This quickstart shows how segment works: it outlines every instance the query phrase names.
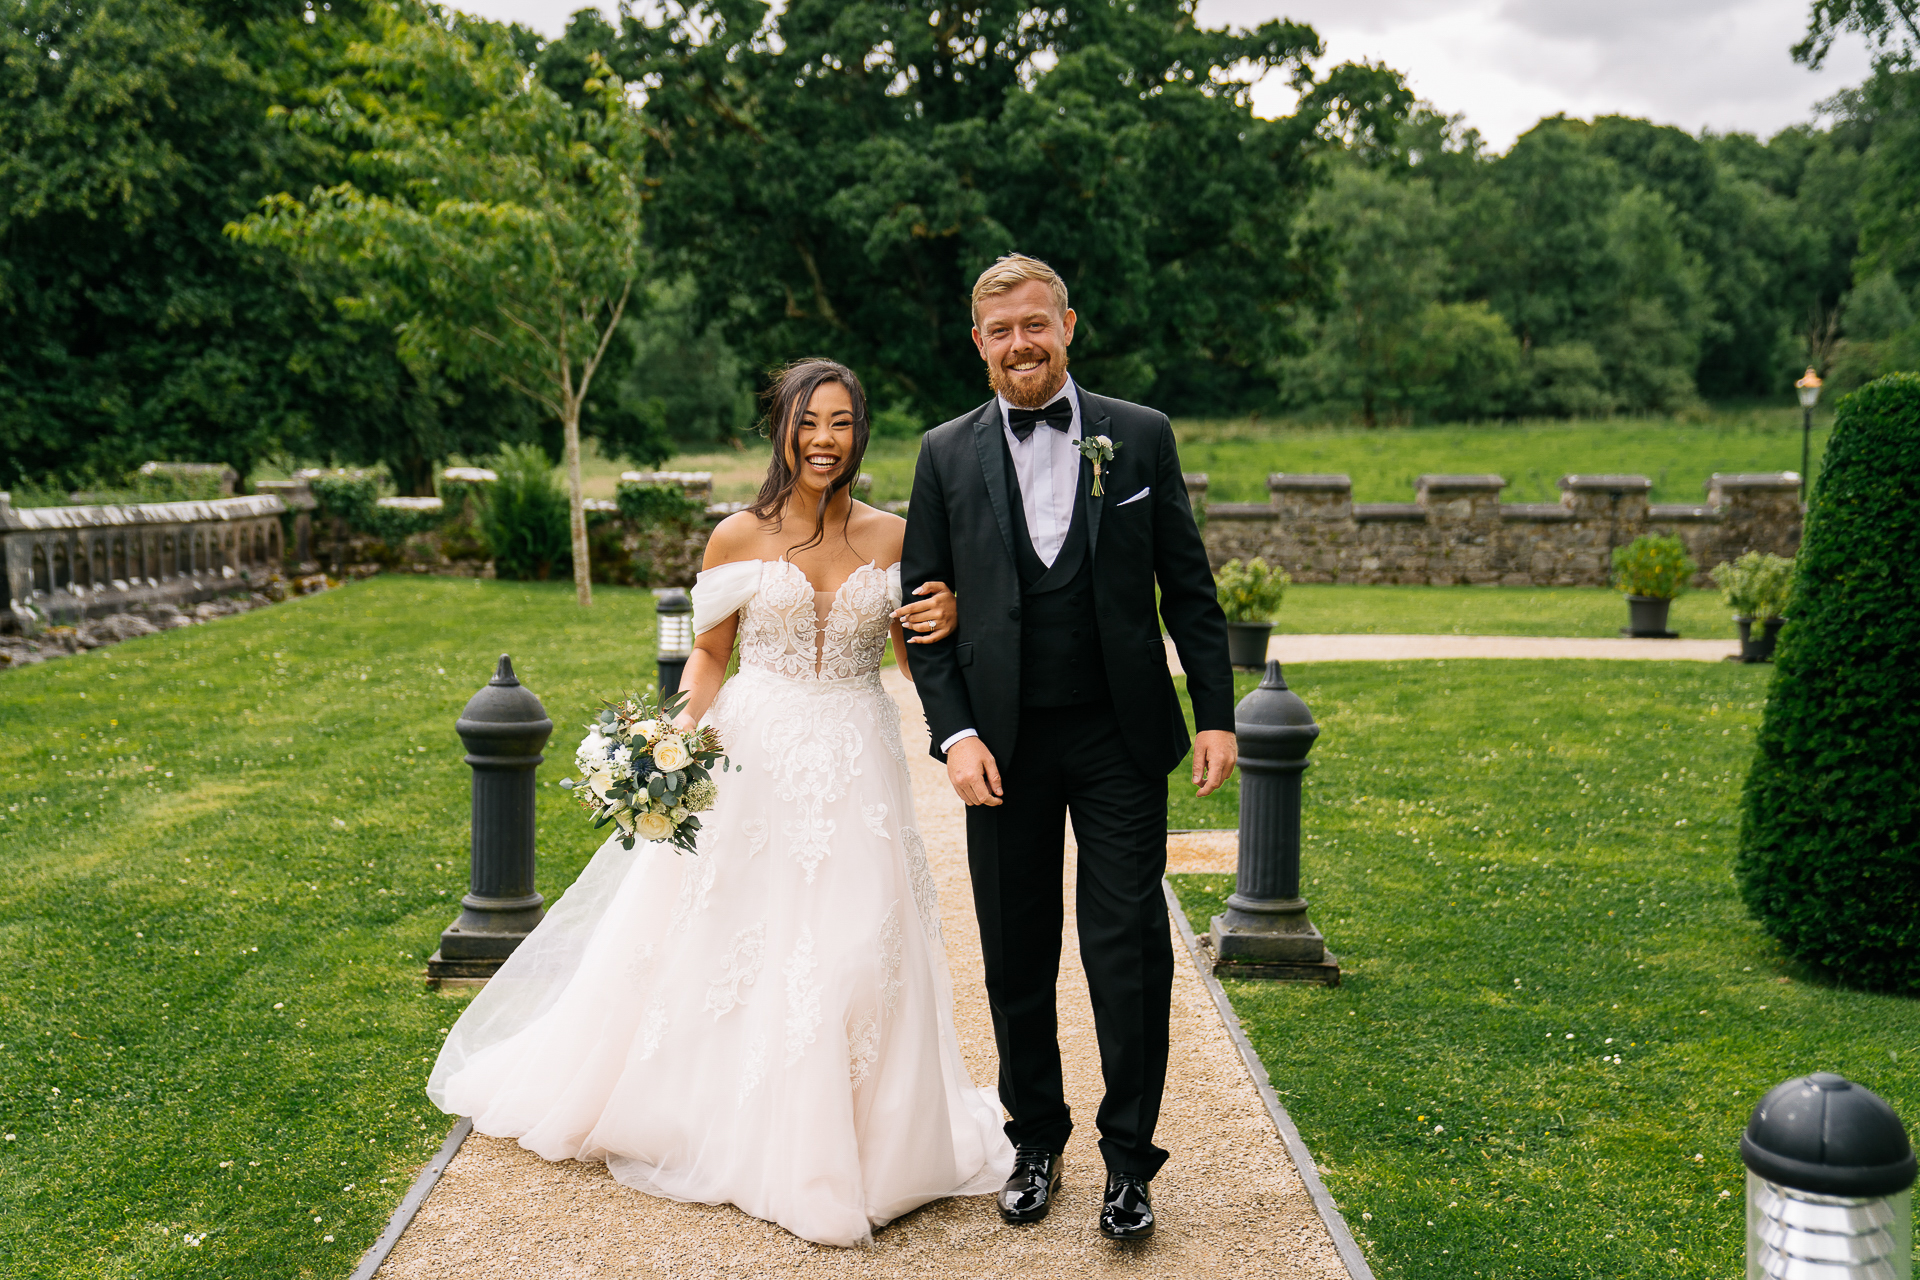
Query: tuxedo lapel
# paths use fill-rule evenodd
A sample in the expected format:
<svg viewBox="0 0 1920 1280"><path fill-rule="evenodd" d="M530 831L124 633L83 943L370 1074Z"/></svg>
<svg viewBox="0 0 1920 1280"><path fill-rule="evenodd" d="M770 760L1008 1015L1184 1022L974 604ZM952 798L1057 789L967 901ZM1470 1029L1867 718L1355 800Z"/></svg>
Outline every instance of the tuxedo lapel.
<svg viewBox="0 0 1920 1280"><path fill-rule="evenodd" d="M998 407L998 400L990 401L977 413L972 425L973 438L989 500L1009 556L1017 564L1018 557L1015 545L1006 479L1005 448L1002 442L1004 432L1002 416Z"/></svg>
<svg viewBox="0 0 1920 1280"><path fill-rule="evenodd" d="M1091 461L1083 456L1080 470L1082 489L1087 504L1088 526L1088 554L1090 561L1097 561L1100 525L1104 496L1095 496L1092 491L1093 474ZM1080 401L1083 440L1109 433L1110 419L1098 397L1089 397L1075 382Z"/></svg>

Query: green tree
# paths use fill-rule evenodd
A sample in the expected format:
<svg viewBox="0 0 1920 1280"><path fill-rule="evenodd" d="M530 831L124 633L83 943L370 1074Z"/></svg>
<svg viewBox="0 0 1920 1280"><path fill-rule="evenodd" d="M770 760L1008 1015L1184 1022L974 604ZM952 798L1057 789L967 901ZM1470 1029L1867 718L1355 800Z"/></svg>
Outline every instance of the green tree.
<svg viewBox="0 0 1920 1280"><path fill-rule="evenodd" d="M231 230L243 241L285 248L296 260L353 278L356 290L337 302L345 316L393 325L409 368L496 380L538 404L561 425L570 492L573 571L581 605L592 602L579 456L582 410L641 272L641 122L628 107L622 82L600 62L577 107L535 81L503 40L473 41L459 31L395 14L381 16L381 38L350 51L357 75L320 105L293 113L299 129L366 140L352 158L391 194L373 194L349 182L316 192L304 202L282 192Z"/></svg>
<svg viewBox="0 0 1920 1280"><path fill-rule="evenodd" d="M590 12L576 15L564 39L538 53L543 76L563 78L595 51L648 93L650 233L666 264L699 280L702 318L719 320L738 349L757 365L822 351L859 368L881 407L906 408L931 424L984 394L964 307L972 277L998 254L1017 248L1050 261L1068 277L1082 321L1074 361L1089 386L1191 410L1266 400L1272 359L1296 345L1285 309L1326 287L1317 245L1295 239L1295 218L1315 180L1316 155L1337 143L1325 130L1376 132L1407 104L1396 77L1374 68L1345 68L1314 82L1306 66L1322 49L1309 27L1274 21L1252 31L1207 30L1195 22L1191 0L1104 0L1049 10L995 2L960 10L923 0L796 0L770 19L760 3L718 0L625 17L618 31ZM1248 94L1251 80L1276 66L1294 75L1304 90L1302 112L1281 122L1255 118Z"/></svg>
<svg viewBox="0 0 1920 1280"><path fill-rule="evenodd" d="M1813 0L1807 34L1792 50L1795 58L1814 68L1820 67L1840 32L1852 32L1864 35L1875 47L1882 65L1908 66L1920 44L1920 3L1915 0Z"/></svg>
<svg viewBox="0 0 1920 1280"><path fill-rule="evenodd" d="M221 241L218 224L256 199L268 174L299 163L264 124L270 88L224 25L171 0L109 0L78 7L58 0L21 0L0 36L0 313L0 482L40 474L120 473L148 457L228 461L242 470L282 439L297 411L272 373L291 333L308 317L271 267ZM235 5L232 22L251 34L297 26L297 3Z"/></svg>
<svg viewBox="0 0 1920 1280"><path fill-rule="evenodd" d="M1425 177L1397 179L1377 168L1344 163L1334 168L1331 182L1313 195L1305 216L1306 227L1338 246L1334 305L1310 323L1312 352L1282 363L1283 390L1293 403L1354 408L1369 427L1383 416L1406 419L1490 416L1504 412L1519 369L1519 346L1505 320L1482 303L1443 302L1449 282L1448 222Z"/></svg>

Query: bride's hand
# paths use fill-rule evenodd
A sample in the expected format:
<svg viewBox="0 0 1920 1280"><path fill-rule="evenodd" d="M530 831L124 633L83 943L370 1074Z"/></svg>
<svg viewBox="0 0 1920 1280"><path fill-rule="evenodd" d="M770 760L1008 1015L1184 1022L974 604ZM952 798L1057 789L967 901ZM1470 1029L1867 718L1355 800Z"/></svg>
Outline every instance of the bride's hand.
<svg viewBox="0 0 1920 1280"><path fill-rule="evenodd" d="M916 633L907 640L908 644L928 644L944 639L952 633L957 623L957 598L945 582L925 582L912 593L925 598L908 602L891 615L907 631Z"/></svg>
<svg viewBox="0 0 1920 1280"><path fill-rule="evenodd" d="M697 720L688 713L683 711L671 721L673 728L682 732L692 732L697 726Z"/></svg>

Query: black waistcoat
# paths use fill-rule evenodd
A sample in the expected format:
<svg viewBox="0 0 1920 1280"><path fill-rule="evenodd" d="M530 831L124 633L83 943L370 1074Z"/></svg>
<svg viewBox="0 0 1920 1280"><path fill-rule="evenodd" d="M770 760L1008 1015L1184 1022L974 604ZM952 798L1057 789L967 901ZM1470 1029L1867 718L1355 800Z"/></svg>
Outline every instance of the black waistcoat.
<svg viewBox="0 0 1920 1280"><path fill-rule="evenodd" d="M1067 536L1052 566L1045 565L1033 548L1015 469L1003 433L1001 437L1013 520L1016 564L1022 587L1020 701L1023 706L1044 707L1077 706L1108 701L1107 682L1092 593L1092 558L1088 552L1088 516L1084 473L1076 482L1075 500Z"/></svg>

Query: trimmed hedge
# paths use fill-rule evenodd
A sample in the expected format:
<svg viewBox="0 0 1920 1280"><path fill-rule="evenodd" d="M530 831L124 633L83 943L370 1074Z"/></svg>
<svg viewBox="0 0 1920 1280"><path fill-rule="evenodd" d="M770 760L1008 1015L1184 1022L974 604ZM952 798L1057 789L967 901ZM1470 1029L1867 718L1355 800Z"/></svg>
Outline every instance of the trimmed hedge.
<svg viewBox="0 0 1920 1280"><path fill-rule="evenodd" d="M1746 787L1736 875L1746 904L1765 929L1794 954L1853 986L1920 992L1920 714L1920 375L1898 373L1842 399L1810 508L1793 588L1791 617L1779 641L1776 670Z"/></svg>

